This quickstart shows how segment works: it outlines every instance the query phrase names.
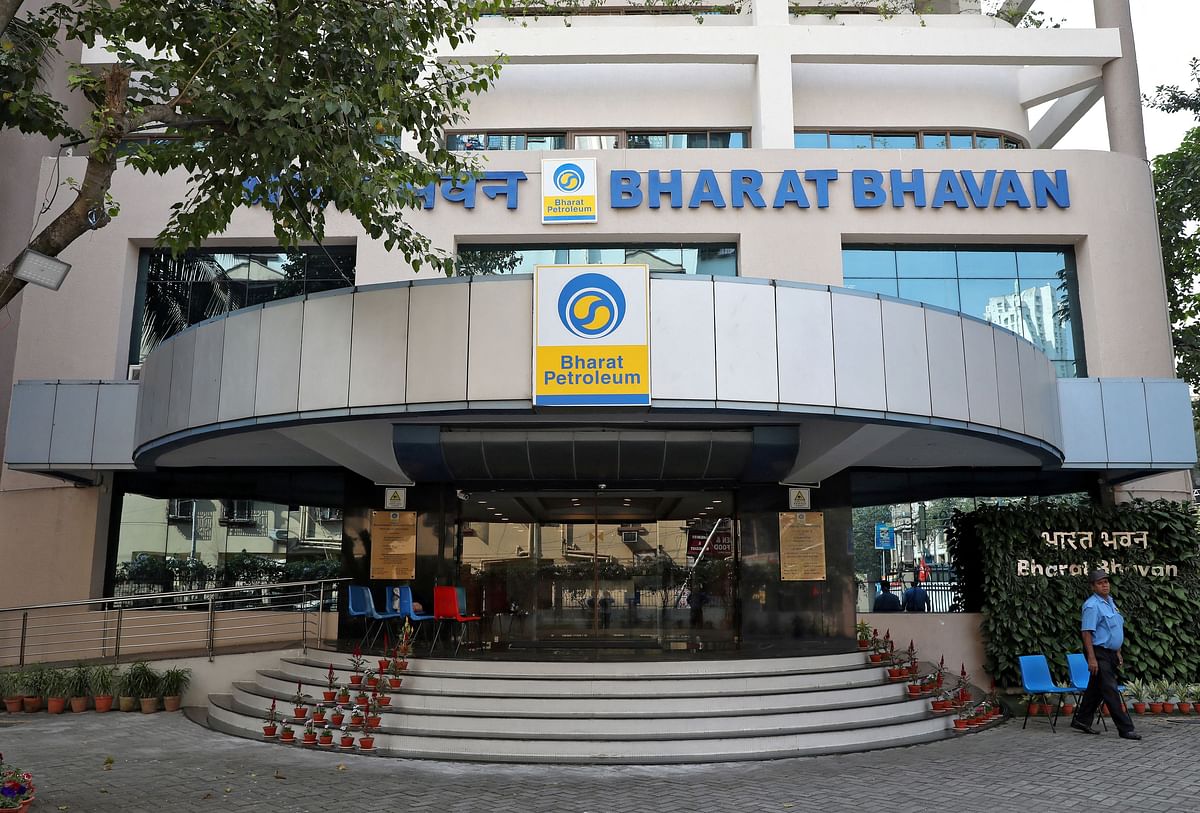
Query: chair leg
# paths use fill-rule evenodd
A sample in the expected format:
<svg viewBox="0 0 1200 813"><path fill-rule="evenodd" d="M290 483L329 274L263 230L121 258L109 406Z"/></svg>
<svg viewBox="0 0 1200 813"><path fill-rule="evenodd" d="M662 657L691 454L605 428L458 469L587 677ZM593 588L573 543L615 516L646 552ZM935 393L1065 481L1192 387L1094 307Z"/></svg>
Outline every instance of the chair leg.
<svg viewBox="0 0 1200 813"><path fill-rule="evenodd" d="M440 635L443 622L439 620L436 626L435 633L431 642L429 653L431 657L433 653Z"/></svg>
<svg viewBox="0 0 1200 813"><path fill-rule="evenodd" d="M462 639L465 626L462 622L457 622L457 627L456 644L454 652L454 656L457 657L462 644Z"/></svg>
<svg viewBox="0 0 1200 813"><path fill-rule="evenodd" d="M1062 708L1062 695L1055 695L1056 700L1054 713L1051 718L1051 724L1052 732L1056 732L1056 724Z"/></svg>
<svg viewBox="0 0 1200 813"><path fill-rule="evenodd" d="M1022 730L1025 730L1029 719L1030 713L1030 706L1032 702L1031 700L1030 703L1027 703L1025 716L1023 721Z"/></svg>

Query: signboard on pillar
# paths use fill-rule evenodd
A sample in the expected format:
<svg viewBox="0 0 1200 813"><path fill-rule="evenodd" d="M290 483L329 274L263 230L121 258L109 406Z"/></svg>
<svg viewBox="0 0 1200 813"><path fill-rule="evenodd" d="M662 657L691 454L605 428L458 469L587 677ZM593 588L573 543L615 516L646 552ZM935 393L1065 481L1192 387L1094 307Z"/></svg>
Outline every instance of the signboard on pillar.
<svg viewBox="0 0 1200 813"><path fill-rule="evenodd" d="M826 566L823 516L821 512L779 513L780 577L782 581L803 580L824 581L827 575Z"/></svg>
<svg viewBox="0 0 1200 813"><path fill-rule="evenodd" d="M536 406L646 406L650 404L649 268L644 265L543 265L535 269L533 388L533 401Z"/></svg>
<svg viewBox="0 0 1200 813"><path fill-rule="evenodd" d="M372 511L370 517L370 536L371 542L370 579L399 581L415 579L416 565L416 513L405 511Z"/></svg>

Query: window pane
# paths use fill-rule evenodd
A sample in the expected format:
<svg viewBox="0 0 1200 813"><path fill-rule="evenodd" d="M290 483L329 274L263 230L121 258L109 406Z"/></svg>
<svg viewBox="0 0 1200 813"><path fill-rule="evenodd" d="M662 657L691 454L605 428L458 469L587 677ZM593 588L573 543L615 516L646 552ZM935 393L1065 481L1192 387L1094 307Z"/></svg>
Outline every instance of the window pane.
<svg viewBox="0 0 1200 813"><path fill-rule="evenodd" d="M874 137L874 147L880 149L917 149L917 136L914 134L876 134Z"/></svg>
<svg viewBox="0 0 1200 813"><path fill-rule="evenodd" d="M672 149L686 149L689 145L689 135L685 133L668 134L668 146Z"/></svg>
<svg viewBox="0 0 1200 813"><path fill-rule="evenodd" d="M829 134L830 147L834 149L870 149L872 145L872 136L866 132L859 134Z"/></svg>
<svg viewBox="0 0 1200 813"><path fill-rule="evenodd" d="M1004 149L1021 149L1022 145L1019 141L1005 137L1004 142Z"/></svg>
<svg viewBox="0 0 1200 813"><path fill-rule="evenodd" d="M950 149L973 149L973 136L970 134L951 134L949 141Z"/></svg>
<svg viewBox="0 0 1200 813"><path fill-rule="evenodd" d="M617 137L614 133L613 135L576 135L574 138L574 148L580 150L590 150L615 149L617 145Z"/></svg>
<svg viewBox="0 0 1200 813"><path fill-rule="evenodd" d="M1021 297L1024 308L1024 336L1053 360L1073 359L1075 354L1070 319L1070 309L1065 283L1057 279L1025 280L1020 281Z"/></svg>
<svg viewBox="0 0 1200 813"><path fill-rule="evenodd" d="M1017 256L1018 273L1021 278L1031 278L1036 277L1053 278L1065 273L1066 269L1065 255L1061 252L1055 251L1018 251Z"/></svg>
<svg viewBox="0 0 1200 813"><path fill-rule="evenodd" d="M462 151L483 150L486 142L486 135L482 133L477 133L473 134L452 134L447 137L447 149L454 151Z"/></svg>
<svg viewBox="0 0 1200 813"><path fill-rule="evenodd" d="M913 300L958 311L959 307L958 281L954 279L900 279L899 284L899 294L901 298Z"/></svg>
<svg viewBox="0 0 1200 813"><path fill-rule="evenodd" d="M922 135L922 143L924 149L944 149L948 148L948 139L946 133L926 133Z"/></svg>
<svg viewBox="0 0 1200 813"><path fill-rule="evenodd" d="M460 246L456 257L457 272L461 275L532 273L538 264L605 264L646 263L655 273L696 273L736 277L737 267L736 246L725 244L696 245L660 244L651 246L544 246L540 247L504 246Z"/></svg>
<svg viewBox="0 0 1200 813"><path fill-rule="evenodd" d="M843 257L843 276L848 277L886 277L894 278L896 274L896 260L894 251L885 249L874 250L870 249L844 249L842 253Z"/></svg>
<svg viewBox="0 0 1200 813"><path fill-rule="evenodd" d="M727 148L740 149L745 147L745 134L739 131L714 131L709 133L709 148Z"/></svg>
<svg viewBox="0 0 1200 813"><path fill-rule="evenodd" d="M564 135L529 135L526 139L526 149L534 151L555 150L565 149L566 145L566 139Z"/></svg>
<svg viewBox="0 0 1200 813"><path fill-rule="evenodd" d="M1019 290L1016 279L959 279L960 299L960 310L965 313L1004 327L1016 333L1020 333Z"/></svg>
<svg viewBox="0 0 1200 813"><path fill-rule="evenodd" d="M962 277L1015 278L1017 273L1015 252L1000 250L959 250L957 254L958 274Z"/></svg>
<svg viewBox="0 0 1200 813"><path fill-rule="evenodd" d="M487 147L488 150L525 150L525 136L522 134L493 134L488 136Z"/></svg>
<svg viewBox="0 0 1200 813"><path fill-rule="evenodd" d="M737 252L734 246L705 246L697 249L684 249L684 263L690 273L694 273L715 276L737 276ZM696 255L694 267L689 254L694 251Z"/></svg>
<svg viewBox="0 0 1200 813"><path fill-rule="evenodd" d="M976 148L981 149L1001 149L1001 138L997 136L988 136L976 135Z"/></svg>
<svg viewBox="0 0 1200 813"><path fill-rule="evenodd" d="M846 278L844 281L844 287L856 290L865 291L883 294L895 297L898 295L897 288L897 281L894 279L860 278Z"/></svg>
<svg viewBox="0 0 1200 813"><path fill-rule="evenodd" d="M631 133L627 137L627 148L632 149L664 149L666 146L666 136L663 134L648 134L644 133L636 134Z"/></svg>
<svg viewBox="0 0 1200 813"><path fill-rule="evenodd" d="M689 148L708 148L709 144L708 135L705 131L705 133L691 133L687 134L687 142L686 146Z"/></svg>
<svg viewBox="0 0 1200 813"><path fill-rule="evenodd" d="M948 250L943 251L933 250L896 250L897 273L901 277L952 278L957 277L955 252Z"/></svg>
<svg viewBox="0 0 1200 813"><path fill-rule="evenodd" d="M800 149L826 149L829 145L828 143L829 139L827 133L794 133L794 147Z"/></svg>

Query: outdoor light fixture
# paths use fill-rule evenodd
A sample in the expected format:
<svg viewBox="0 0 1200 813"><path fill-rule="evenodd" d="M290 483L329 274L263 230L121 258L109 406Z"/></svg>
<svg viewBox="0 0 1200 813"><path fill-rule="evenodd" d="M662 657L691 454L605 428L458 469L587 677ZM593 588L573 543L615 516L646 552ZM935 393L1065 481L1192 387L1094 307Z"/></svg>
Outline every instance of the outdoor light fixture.
<svg viewBox="0 0 1200 813"><path fill-rule="evenodd" d="M45 255L27 248L18 259L14 273L15 278L26 282L57 291L61 285L72 265L56 258Z"/></svg>

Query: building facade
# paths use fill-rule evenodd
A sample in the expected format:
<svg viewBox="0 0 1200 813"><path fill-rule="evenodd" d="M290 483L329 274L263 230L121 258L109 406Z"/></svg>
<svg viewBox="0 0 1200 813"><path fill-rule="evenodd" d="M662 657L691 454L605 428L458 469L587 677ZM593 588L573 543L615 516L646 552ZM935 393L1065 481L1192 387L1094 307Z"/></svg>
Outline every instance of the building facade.
<svg viewBox="0 0 1200 813"><path fill-rule="evenodd" d="M1187 385L1175 378L1151 180L1143 143L1127 7L1111 2L1094 29L1017 29L962 0L916 15L758 0L743 12L638 14L608 3L572 19L483 20L476 41L442 57L486 60L503 51L510 64L446 142L478 157L480 176L431 186L410 222L460 262L451 279L413 270L344 214L330 215L325 245L288 252L274 245L269 217L249 199L226 232L174 260L151 246L187 179L119 171L112 185L123 214L65 252L74 269L59 293L26 289L6 340L14 378L0 499L10 556L36 549L39 568L5 586L10 604L87 597L183 571L214 581L255 560L342 573L377 585L405 581L428 603L435 585L463 586L470 608L484 611L492 646L584 642L643 648L790 653L840 645L852 632L856 591L849 537L851 507L952 496L1092 495L1191 498L1186 471L1196 462ZM1054 150L1059 138L1103 95L1112 151ZM82 158L43 159L40 180L79 174ZM629 343L603 342L609 324L642 329ZM575 344L547 338L562 327Z"/></svg>

